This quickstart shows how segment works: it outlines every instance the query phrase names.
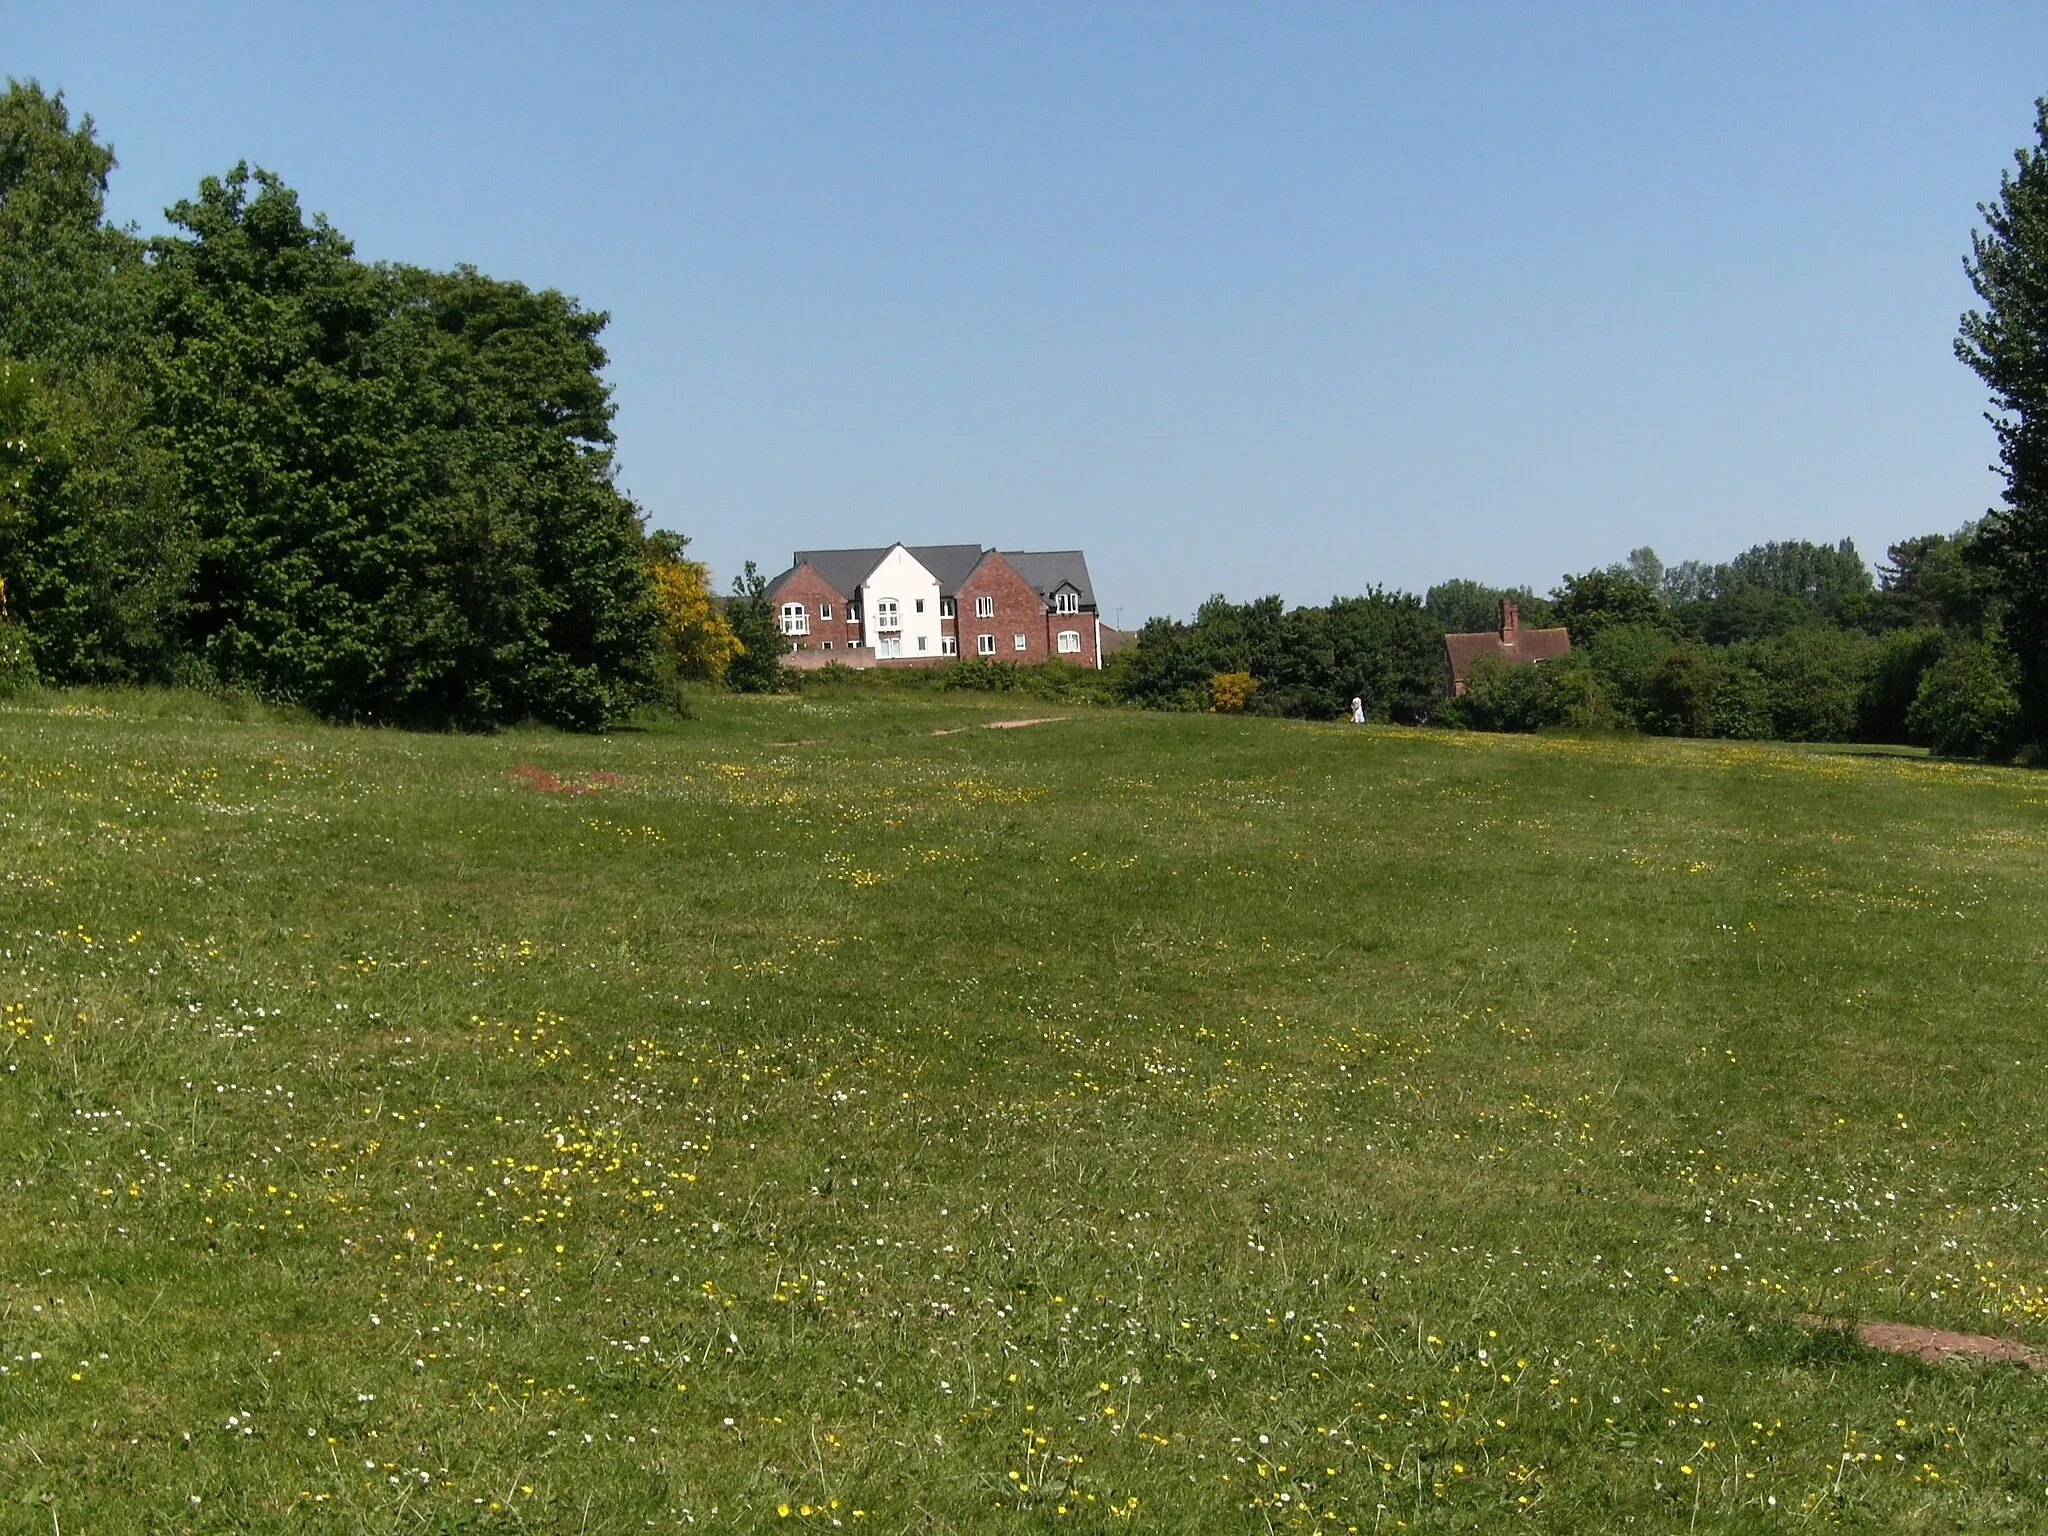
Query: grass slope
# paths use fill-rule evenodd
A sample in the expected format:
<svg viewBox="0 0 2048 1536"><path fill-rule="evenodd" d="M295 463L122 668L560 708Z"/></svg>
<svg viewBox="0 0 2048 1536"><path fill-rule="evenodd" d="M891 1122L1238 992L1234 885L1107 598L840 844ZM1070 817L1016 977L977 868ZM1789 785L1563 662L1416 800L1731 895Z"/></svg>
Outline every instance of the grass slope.
<svg viewBox="0 0 2048 1536"><path fill-rule="evenodd" d="M2048 1516L2042 1385L2016 1368L1938 1369L1870 1352L1800 1317L1882 1318L2048 1340L2040 997L2048 780L2017 772L1724 744L1482 737L1087 711L1033 730L955 730L1019 710L998 700L713 700L699 722L601 740L354 733L110 697L1 713L0 1529L28 1531L741 1529L1355 1531L1489 1529L2041 1528Z"/></svg>

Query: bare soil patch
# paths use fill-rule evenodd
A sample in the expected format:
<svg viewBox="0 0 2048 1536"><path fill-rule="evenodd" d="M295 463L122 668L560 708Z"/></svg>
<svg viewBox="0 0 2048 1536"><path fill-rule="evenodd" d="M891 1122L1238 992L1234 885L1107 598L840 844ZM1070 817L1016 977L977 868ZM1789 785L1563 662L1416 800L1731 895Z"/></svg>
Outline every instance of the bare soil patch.
<svg viewBox="0 0 2048 1536"><path fill-rule="evenodd" d="M1986 1335L1957 1333L1920 1326L1878 1322L1854 1325L1838 1320L1804 1317L1798 1321L1812 1327L1852 1332L1866 1347L1893 1354L1911 1356L1933 1365L1980 1362L2017 1364L2033 1370L2048 1371L2048 1357L2015 1340Z"/></svg>

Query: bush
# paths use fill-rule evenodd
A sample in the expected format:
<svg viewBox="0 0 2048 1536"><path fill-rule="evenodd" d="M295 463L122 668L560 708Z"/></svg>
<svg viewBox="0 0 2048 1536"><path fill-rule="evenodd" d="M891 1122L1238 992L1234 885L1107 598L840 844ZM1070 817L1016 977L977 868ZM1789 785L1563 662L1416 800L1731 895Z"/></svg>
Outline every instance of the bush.
<svg viewBox="0 0 2048 1536"><path fill-rule="evenodd" d="M1658 707L1653 697L1652 679L1677 646L1674 636L1663 627L1638 623L1612 625L1600 631L1585 653L1617 723L1626 728L1651 729L1658 716Z"/></svg>
<svg viewBox="0 0 2048 1536"><path fill-rule="evenodd" d="M1765 740L1771 737L1773 728L1770 688L1765 678L1741 651L1722 658L1719 678L1713 701L1713 736L1741 740Z"/></svg>
<svg viewBox="0 0 2048 1536"><path fill-rule="evenodd" d="M1645 683L1642 728L1665 735L1704 737L1714 733L1714 708L1721 682L1721 667L1709 653L1695 645L1682 645L1672 649L1652 668Z"/></svg>
<svg viewBox="0 0 2048 1536"><path fill-rule="evenodd" d="M1907 722L1926 672L1939 660L1944 650L1944 632L1938 627L1922 627L1894 631L1878 638L1871 648L1869 670L1859 708L1860 739L1876 742L1905 742L1911 739Z"/></svg>
<svg viewBox="0 0 2048 1536"><path fill-rule="evenodd" d="M1249 672L1216 673L1211 679L1210 690L1213 711L1220 713L1243 713L1257 689L1257 683Z"/></svg>
<svg viewBox="0 0 2048 1536"><path fill-rule="evenodd" d="M1922 677L1907 721L1910 738L1945 756L1994 757L2008 755L2016 744L2020 725L2016 669L2010 656L1979 641L1951 641Z"/></svg>
<svg viewBox="0 0 2048 1536"><path fill-rule="evenodd" d="M1791 741L1854 741L1871 662L1872 642L1865 636L1818 626L1809 626L1754 645L1747 653L1765 680L1769 695L1773 737Z"/></svg>
<svg viewBox="0 0 2048 1536"><path fill-rule="evenodd" d="M1542 669L1537 665L1511 665L1492 655L1483 655L1473 664L1467 676L1465 692L1446 701L1435 717L1438 723L1454 728L1488 731L1531 732L1546 723Z"/></svg>
<svg viewBox="0 0 2048 1536"><path fill-rule="evenodd" d="M943 688L998 693L1016 692L1025 689L1024 669L1015 663L976 657L962 660L945 669L941 682Z"/></svg>
<svg viewBox="0 0 2048 1536"><path fill-rule="evenodd" d="M0 622L0 697L12 697L36 688L40 680L35 662L33 645L28 631L20 624Z"/></svg>

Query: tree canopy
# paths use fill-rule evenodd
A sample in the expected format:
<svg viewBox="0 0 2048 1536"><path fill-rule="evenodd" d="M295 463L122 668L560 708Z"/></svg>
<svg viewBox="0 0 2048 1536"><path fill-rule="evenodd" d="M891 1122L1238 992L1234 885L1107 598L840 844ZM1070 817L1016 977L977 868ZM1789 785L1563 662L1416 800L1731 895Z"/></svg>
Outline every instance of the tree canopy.
<svg viewBox="0 0 2048 1536"><path fill-rule="evenodd" d="M1966 270L1983 307L1966 312L1960 323L1955 353L1990 389L2006 502L1986 515L1981 529L1982 553L1994 574L2006 608L2004 634L2017 665L2020 730L2033 742L2048 745L2048 98L2036 103L2035 142L2016 151L2014 168L2002 175L1997 201L1978 205L1985 228L1974 233Z"/></svg>
<svg viewBox="0 0 2048 1536"><path fill-rule="evenodd" d="M348 240L271 173L239 165L167 211L175 232L144 244L104 223L104 189L116 159L86 118L73 127L62 97L16 82L0 106L0 405L22 446L0 529L0 575L42 675L55 681L189 681L295 701L331 718L480 727L526 718L591 730L621 719L649 695L658 667L660 624L639 511L613 484L612 404L598 338L606 319L562 294L480 275L360 261Z"/></svg>

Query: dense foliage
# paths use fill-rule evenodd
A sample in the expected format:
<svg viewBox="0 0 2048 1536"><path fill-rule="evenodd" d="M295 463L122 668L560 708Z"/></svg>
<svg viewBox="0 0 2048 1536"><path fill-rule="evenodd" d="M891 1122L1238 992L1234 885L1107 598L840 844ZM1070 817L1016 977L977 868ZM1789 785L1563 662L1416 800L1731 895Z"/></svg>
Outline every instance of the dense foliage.
<svg viewBox="0 0 2048 1536"><path fill-rule="evenodd" d="M1998 202L1979 206L1986 228L1975 234L1968 272L1984 308L1963 316L1956 352L1990 387L1996 413L1993 418L2006 485L2005 505L1988 514L1983 531L1983 552L2007 601L2005 633L2016 672L2019 729L2033 744L2048 744L2048 99L2036 104L2036 144L2018 150L2015 169L2002 177Z"/></svg>
<svg viewBox="0 0 2048 1536"><path fill-rule="evenodd" d="M1154 618L1102 675L1109 696L1151 707L1339 718L1356 694L1375 718L1492 730L1623 729L1666 735L1819 741L1916 742L1956 755L2001 755L2018 744L2017 670L2003 640L2006 605L1975 526L1901 541L1874 575L1851 543L1767 542L1718 565L1692 561L1669 568L1647 547L1611 566L1565 577L1547 598L1460 578L1433 587L1425 600L1386 591L1288 611L1277 596L1239 604L1212 597L1189 623ZM1505 600L1517 603L1525 627L1563 626L1573 642L1570 654L1532 666L1481 660L1463 696L1452 698L1444 635L1495 629Z"/></svg>
<svg viewBox="0 0 2048 1536"><path fill-rule="evenodd" d="M1252 713L1323 718L1343 713L1355 695L1377 716L1412 722L1427 718L1443 691L1443 631L1417 597L1374 590L1362 596L1333 599L1327 606L1286 609L1276 595L1237 605L1218 595L1202 605L1192 624L1158 617L1145 624L1132 647L1115 658L1113 684L1123 699L1152 707L1198 710L1214 707L1213 679L1222 674L1247 673L1257 685L1239 706Z"/></svg>
<svg viewBox="0 0 2048 1536"><path fill-rule="evenodd" d="M1955 535L1929 535L1896 543L1875 579L1848 540L1833 546L1796 542L1762 544L1725 564L1664 567L1649 550L1637 551L1629 563L1565 579L1554 597L1554 613L1571 631L1572 653L1532 668L1484 664L1473 672L1465 696L1444 702L1438 720L1483 729L1530 730L1546 727L1620 727L1658 734L1808 741L1916 742L1958 755L2000 755L2016 746L2017 707L2011 659L2001 640L2004 609L1985 564L1981 529L1968 526Z"/></svg>
<svg viewBox="0 0 2048 1536"><path fill-rule="evenodd" d="M186 681L300 703L330 718L481 727L524 718L595 730L649 698L660 663L660 618L638 510L612 483L612 408L597 337L606 320L566 297L460 269L446 273L358 260L349 242L270 174L238 167L167 211L177 233L145 242L105 223L103 194L115 159L86 118L73 128L63 97L16 83L0 101L0 432L7 443L0 557L9 611L42 677L57 682Z"/></svg>

